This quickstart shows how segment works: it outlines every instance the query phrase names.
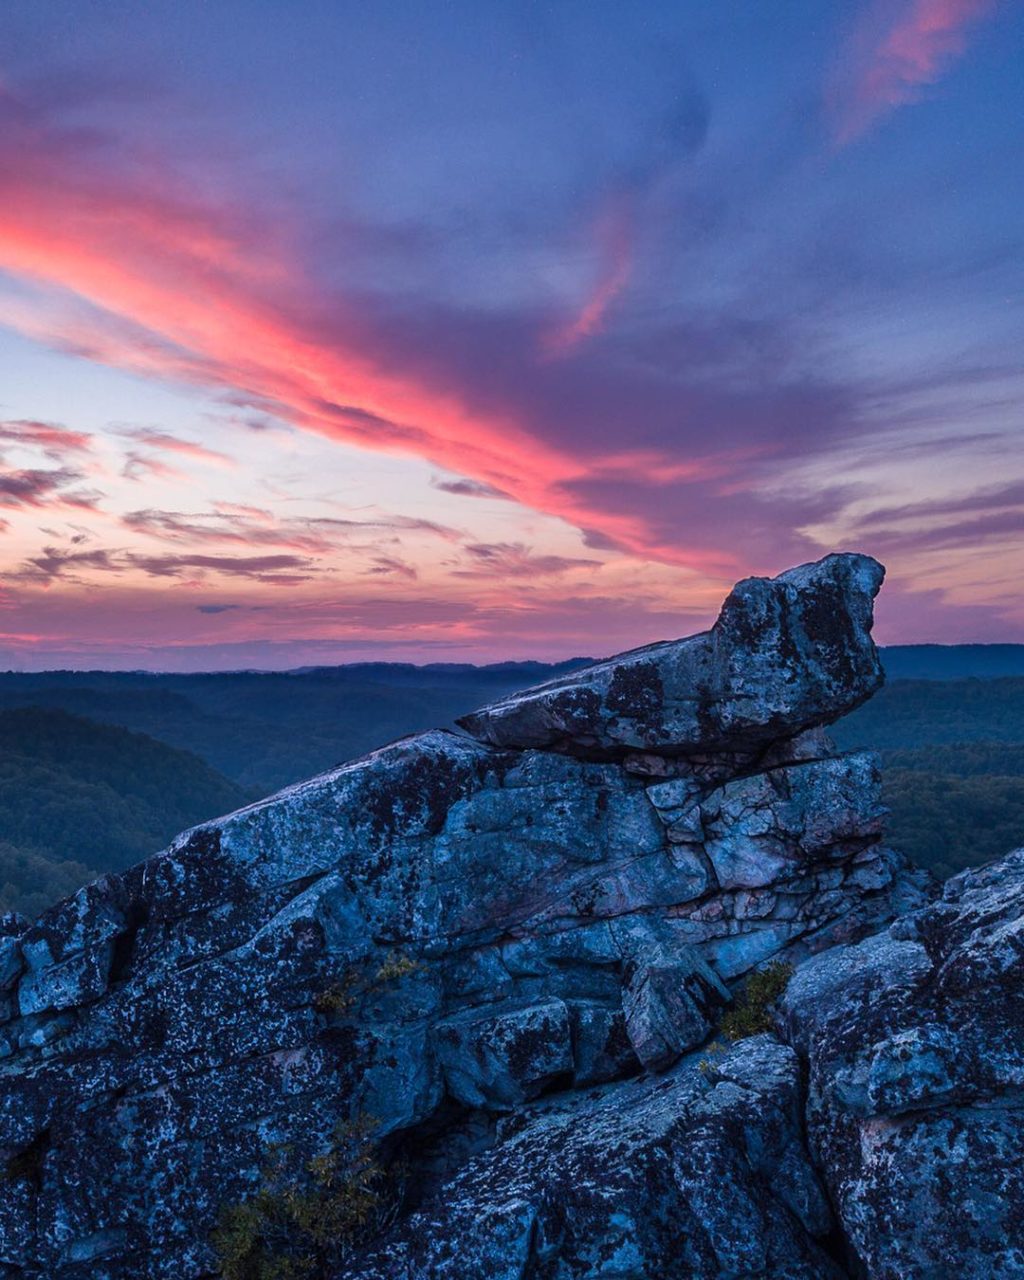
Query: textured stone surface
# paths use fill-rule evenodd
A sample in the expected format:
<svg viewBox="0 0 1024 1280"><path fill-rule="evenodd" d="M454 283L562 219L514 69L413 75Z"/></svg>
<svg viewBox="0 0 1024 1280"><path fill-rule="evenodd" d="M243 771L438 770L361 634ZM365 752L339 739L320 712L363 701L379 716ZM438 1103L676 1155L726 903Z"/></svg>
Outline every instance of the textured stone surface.
<svg viewBox="0 0 1024 1280"><path fill-rule="evenodd" d="M452 1176L385 1244L340 1270L335 1280L543 1280L648 1280L652 1277L713 1278L739 1276L769 1280L829 1280L843 1276L821 1245L833 1226L827 1202L803 1147L798 1062L792 1051L766 1036L745 1042L717 1064L713 1077L687 1065L659 1078L617 1085L602 1093L572 1095L561 1103L526 1111L504 1125L495 1144Z"/></svg>
<svg viewBox="0 0 1024 1280"><path fill-rule="evenodd" d="M781 1028L811 1063L808 1120L811 1149L830 1185L844 1233L870 1280L925 1280L1024 1276L1024 849L981 870L966 872L947 883L943 900L899 920L885 932L857 945L831 950L802 965L788 988L781 1013Z"/></svg>
<svg viewBox="0 0 1024 1280"><path fill-rule="evenodd" d="M842 554L793 569L772 580L753 578L741 582L728 597L712 630L686 640L665 642L634 650L507 699L462 718L460 722L472 735L499 747L560 749L587 756L620 756L628 751L708 752L721 748L756 750L776 738L831 721L853 709L878 689L884 676L870 636L872 602L882 582L884 569L870 557Z"/></svg>
<svg viewBox="0 0 1024 1280"><path fill-rule="evenodd" d="M434 1150L432 1177L450 1176L462 1158L529 1107L674 1063L704 1040L738 979L779 953L795 959L866 936L921 896L913 877L881 841L877 770L867 755L838 755L816 726L867 696L879 675L868 626L881 569L860 557L835 557L772 581L740 584L711 635L672 645L681 681L694 662L718 692L711 702L680 696L654 736L634 735L623 758L583 759L555 750L512 749L441 731L409 738L181 837L166 851L121 875L102 879L34 921L0 921L0 1156L10 1173L0 1205L0 1277L113 1280L202 1277L215 1263L208 1237L222 1205L253 1193L269 1150L282 1143L297 1163L325 1147L339 1119L373 1115L383 1143ZM676 1136L712 1128L705 1160L721 1160L723 1187L763 1235L731 1256L727 1242L691 1245L703 1268L714 1253L722 1274L816 1275L818 1232L761 1180L785 1176L752 1152L745 1119L752 1094L723 1080L710 1096L692 1072L670 1090L630 1093L640 1128L622 1138L661 1188L669 1207L686 1204L692 1241L699 1241L697 1164L672 1147ZM648 716L644 683L616 685L622 725ZM522 1220L511 1210L495 1226L512 1268ZM617 1275L612 1261L561 1272L540 1257L535 1276ZM570 1169L538 1169L535 1176L566 1186ZM651 1204L649 1231L674 1231ZM586 1256L585 1215L573 1229ZM635 1274L624 1242L620 1275ZM595 1134L615 1118L595 1111Z"/></svg>

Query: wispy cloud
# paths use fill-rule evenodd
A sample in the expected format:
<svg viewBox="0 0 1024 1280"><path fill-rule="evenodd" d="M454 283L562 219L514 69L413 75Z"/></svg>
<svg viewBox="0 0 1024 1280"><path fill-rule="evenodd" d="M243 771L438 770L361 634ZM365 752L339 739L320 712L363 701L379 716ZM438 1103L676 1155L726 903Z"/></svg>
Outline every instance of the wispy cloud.
<svg viewBox="0 0 1024 1280"><path fill-rule="evenodd" d="M593 235L593 252L596 263L596 277L588 294L575 312L545 336L542 348L548 357L555 358L568 355L585 341L601 331L605 324L610 309L628 284L632 272L634 251L636 208L633 196L620 195L613 198L598 219Z"/></svg>
<svg viewBox="0 0 1024 1280"><path fill-rule="evenodd" d="M125 455L121 474L127 479L135 481L142 481L153 477L165 479L183 479L184 475L180 470L161 460L131 449Z"/></svg>
<svg viewBox="0 0 1024 1280"><path fill-rule="evenodd" d="M616 174L602 198L588 235L593 280L578 307L544 334L541 350L548 359L565 357L604 329L611 309L628 286L633 273L640 227L650 198L660 182L684 159L693 157L704 146L711 118L706 98L688 87L645 139L628 167Z"/></svg>
<svg viewBox="0 0 1024 1280"><path fill-rule="evenodd" d="M311 554L323 554L349 543L353 537L366 538L387 534L406 533L427 534L450 542L458 538L458 531L432 521L387 513L363 518L303 517L280 520L264 509L221 503L213 511L190 513L153 509L146 509L125 513L121 522L132 531L167 541L197 544L237 544L282 547Z"/></svg>
<svg viewBox="0 0 1024 1280"><path fill-rule="evenodd" d="M169 577L194 576L198 573L210 572L222 575L253 579L260 582L274 584L308 581L312 577L310 561L306 558L289 555L273 555L240 557L193 554L171 555L147 555L139 553L128 553L125 557L126 563L154 577Z"/></svg>
<svg viewBox="0 0 1024 1280"><path fill-rule="evenodd" d="M995 0L886 0L867 9L843 57L831 95L836 143L843 145L856 139L892 110L919 101L925 88L936 82L965 51L974 27L995 11Z"/></svg>
<svg viewBox="0 0 1024 1280"><path fill-rule="evenodd" d="M469 567L457 568L453 571L455 576L488 578L495 579L558 575L579 568L593 568L601 562L594 559L567 557L548 554L537 554L525 545L518 543L478 543L468 545L463 549L470 560Z"/></svg>
<svg viewBox="0 0 1024 1280"><path fill-rule="evenodd" d="M169 452L197 461L232 467L236 465L235 460L224 453L196 442L179 437L157 428L142 426L121 426L114 429L116 434L124 437L138 444L160 452Z"/></svg>
<svg viewBox="0 0 1024 1280"><path fill-rule="evenodd" d="M66 455L88 453L92 445L92 437L87 433L70 429L59 424L29 420L0 421L0 449L4 444L40 449L50 460L61 461Z"/></svg>
<svg viewBox="0 0 1024 1280"><path fill-rule="evenodd" d="M14 580L47 585L57 579L76 578L85 571L119 572L119 567L114 556L106 550L74 551L54 546L46 546L40 555L31 557L19 570L9 576Z"/></svg>
<svg viewBox="0 0 1024 1280"><path fill-rule="evenodd" d="M37 508L60 507L95 508L102 496L94 491L76 487L85 479L77 469L63 467L49 470L35 469L0 469L0 506Z"/></svg>
<svg viewBox="0 0 1024 1280"><path fill-rule="evenodd" d="M415 567L406 562L395 557L385 556L377 556L370 567L363 571L367 576L388 577L400 577L411 581L417 579L419 575Z"/></svg>
<svg viewBox="0 0 1024 1280"><path fill-rule="evenodd" d="M432 487L439 491L458 496L481 498L508 499L509 495L502 490L490 484L466 478L447 479L435 476L430 481Z"/></svg>
<svg viewBox="0 0 1024 1280"><path fill-rule="evenodd" d="M1020 543L1024 525L1024 479L945 498L914 502L894 507L880 507L864 515L853 527L881 555L896 553L906 557L915 553L962 547L980 547L988 543Z"/></svg>

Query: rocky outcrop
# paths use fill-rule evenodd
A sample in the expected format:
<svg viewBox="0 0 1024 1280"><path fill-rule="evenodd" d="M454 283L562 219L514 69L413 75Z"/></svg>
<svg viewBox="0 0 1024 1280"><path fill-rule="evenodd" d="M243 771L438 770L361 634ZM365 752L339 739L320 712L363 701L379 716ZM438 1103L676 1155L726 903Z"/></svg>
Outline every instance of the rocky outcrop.
<svg viewBox="0 0 1024 1280"><path fill-rule="evenodd" d="M873 1280L929 1280L933 1277L1024 1277L1024 938L1024 849L998 862L947 881L942 899L858 945L839 947L807 962L796 972L783 1001L780 1028L810 1063L808 1121L811 1150L828 1183L851 1255Z"/></svg>
<svg viewBox="0 0 1024 1280"><path fill-rule="evenodd" d="M519 1280L523 1277L685 1277L689 1280L717 1280L722 1276L763 1277L767 1280L836 1280L843 1275L827 1251L833 1224L828 1202L803 1145L799 1062L793 1051L765 1035L745 1042L716 1064L713 1083L690 1063L659 1077L618 1085L605 1091L569 1094L503 1124L489 1150L471 1159L380 1246L338 1272L338 1280L418 1280L435 1275L470 1280Z"/></svg>
<svg viewBox="0 0 1024 1280"><path fill-rule="evenodd" d="M222 1206L255 1193L270 1152L301 1174L342 1122L373 1116L378 1143L411 1159L420 1217L405 1233L401 1265L368 1260L366 1275L473 1276L456 1243L439 1239L435 1204L458 1204L463 1224L492 1210L506 1274L536 1279L670 1275L666 1241L681 1214L694 1274L826 1275L827 1213L800 1145L794 1056L766 1041L744 1049L714 1084L679 1062L706 1039L739 979L775 956L798 960L869 935L922 897L915 879L883 843L878 772L870 755L837 755L820 727L867 698L881 679L869 628L881 567L861 556L835 556L772 580L741 583L711 633L627 655L466 719L470 737L438 731L412 737L185 835L147 863L97 882L35 921L0 925L0 1153L9 1175L0 1206L0 1277L117 1280L208 1276L216 1264L209 1237ZM748 1247L729 1242L728 1216L698 1184L699 1163L681 1148L701 1145L724 1169L722 1186L760 1235ZM597 1192L611 1178L631 1203L620 1215ZM473 1199L474 1179L495 1189L487 1205ZM653 1071L670 1075L636 1084L615 1083Z"/></svg>
<svg viewBox="0 0 1024 1280"><path fill-rule="evenodd" d="M879 659L870 637L872 605L885 573L877 562L865 556L834 555L767 580L753 577L740 583L728 597L712 630L688 639L651 645L588 667L464 717L460 722L474 736L499 747L555 749L592 758L618 758L630 751L661 751L673 755L758 749L780 737L837 719L874 693L884 681Z"/></svg>

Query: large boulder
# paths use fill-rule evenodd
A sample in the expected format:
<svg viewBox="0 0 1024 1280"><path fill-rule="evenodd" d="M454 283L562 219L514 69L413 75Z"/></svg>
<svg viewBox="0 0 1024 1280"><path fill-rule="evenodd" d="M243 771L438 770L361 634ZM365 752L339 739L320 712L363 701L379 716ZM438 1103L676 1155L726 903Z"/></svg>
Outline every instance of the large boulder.
<svg viewBox="0 0 1024 1280"><path fill-rule="evenodd" d="M942 900L897 921L888 930L854 946L839 947L815 957L799 969L784 995L780 1028L810 1063L808 1126L811 1150L826 1179L853 1259L870 1280L983 1280L1024 1276L1024 916L1024 849L982 869L965 872L947 883Z"/></svg>
<svg viewBox="0 0 1024 1280"><path fill-rule="evenodd" d="M814 725L828 724L862 703L882 685L883 672L871 637L872 603L885 576L881 564L866 556L838 554L784 573L774 579L749 578L735 586L710 632L634 650L508 698L462 718L459 724L481 740L500 747L555 749L595 758L617 757L635 750L688 754L718 750L756 750L772 740Z"/></svg>
<svg viewBox="0 0 1024 1280"><path fill-rule="evenodd" d="M630 1280L670 1277L709 1280L731 1275L767 1280L839 1280L844 1275L827 1252L833 1224L828 1202L803 1145L799 1062L792 1050L766 1036L744 1042L706 1074L689 1063L664 1076L615 1086L606 1092L568 1095L554 1104L530 1108L503 1127L491 1148L464 1163L383 1245L339 1267L334 1280Z"/></svg>
<svg viewBox="0 0 1024 1280"><path fill-rule="evenodd" d="M180 837L169 849L121 875L105 877L31 923L11 918L0 925L0 1155L8 1174L0 1208L0 1277L69 1280L189 1279L209 1274L217 1263L209 1236L222 1209L259 1191L269 1161L293 1160L297 1178L342 1125L373 1117L381 1148L436 1149L446 1178L458 1164L462 1132L485 1144L524 1106L672 1065L707 1037L738 980L777 955L796 960L882 928L916 886L881 838L878 770L868 755L839 755L816 726L865 697L879 677L869 634L871 600L882 570L862 557L833 557L770 582L742 584L709 637L662 647L681 655L675 668L713 673L721 697L708 703L697 684L652 739L635 737L622 760L509 747L441 731L414 736ZM765 1258L817 1257L806 1233L760 1201L773 1238ZM650 684L617 683L622 724L645 721ZM699 706L709 734L700 751L693 719Z"/></svg>

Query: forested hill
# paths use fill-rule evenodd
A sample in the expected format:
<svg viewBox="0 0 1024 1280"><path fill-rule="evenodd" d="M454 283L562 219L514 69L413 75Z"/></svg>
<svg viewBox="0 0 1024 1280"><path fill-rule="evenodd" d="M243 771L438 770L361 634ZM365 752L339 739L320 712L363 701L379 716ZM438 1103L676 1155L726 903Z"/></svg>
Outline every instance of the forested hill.
<svg viewBox="0 0 1024 1280"><path fill-rule="evenodd" d="M931 644L883 647L881 652L888 681L911 679L937 680L988 679L1017 676L1024 677L1024 644L983 644L945 645Z"/></svg>
<svg viewBox="0 0 1024 1280"><path fill-rule="evenodd" d="M895 680L857 711L833 727L832 734L844 748L868 747L882 753L885 800L891 811L888 824L892 844L943 878L967 866L978 865L1024 844L1024 678L976 679L961 680Z"/></svg>
<svg viewBox="0 0 1024 1280"><path fill-rule="evenodd" d="M0 673L0 708L32 705L58 708L99 721L138 731L199 755L214 768L246 788L265 794L372 750L403 735L443 725L481 705L584 664L579 660L553 665L528 662L476 667L469 665L358 664L281 673L245 672L186 675L88 672Z"/></svg>
<svg viewBox="0 0 1024 1280"><path fill-rule="evenodd" d="M182 829L245 804L251 797L245 789L223 777L195 755L115 726L98 724L60 710L27 707L0 712L0 907L31 914L103 872L124 867L158 850Z"/></svg>
<svg viewBox="0 0 1024 1280"><path fill-rule="evenodd" d="M980 741L1014 743L1024 742L1024 677L985 680L975 679L953 681L892 680L873 698L834 728L833 733L846 747L869 747L874 750L927 747Z"/></svg>

